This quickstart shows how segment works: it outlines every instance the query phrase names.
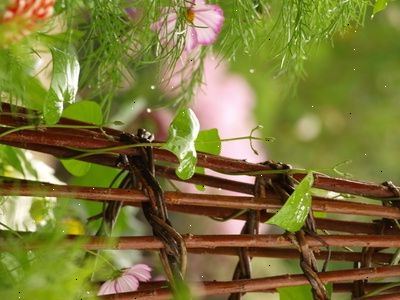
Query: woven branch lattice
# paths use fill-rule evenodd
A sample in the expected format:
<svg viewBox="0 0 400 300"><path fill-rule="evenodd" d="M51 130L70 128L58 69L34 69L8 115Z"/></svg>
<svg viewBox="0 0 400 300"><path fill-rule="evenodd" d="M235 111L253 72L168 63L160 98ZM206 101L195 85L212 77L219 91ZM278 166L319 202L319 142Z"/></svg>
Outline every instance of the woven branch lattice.
<svg viewBox="0 0 400 300"><path fill-rule="evenodd" d="M207 296L220 294L231 295L229 299L240 299L245 292L273 292L282 287L310 284L315 299L328 299L324 284L333 283L334 292L351 292L354 300L386 284L370 282L373 278L389 279L400 275L400 266L392 265L394 249L400 248L400 231L396 220L400 218L400 210L395 200L400 200L398 188L391 183L377 184L330 177L322 174L314 174L314 187L330 191L375 199L375 204L361 203L357 197L344 200L313 196L312 211L371 217L371 222L348 221L341 218L315 218L310 213L304 228L295 234L259 234L258 223L268 220L294 190L294 182L303 179L304 174L284 172L290 166L273 163L255 164L223 157L198 153L198 165L222 173L233 173L280 169L282 174L254 175L254 185L214 176L196 174L185 183L198 184L241 193L241 196L225 196L209 194L194 194L179 192L163 192L159 187L155 175L179 181L171 167L166 167L164 163L177 163L174 155L158 148L146 147L117 150L81 157L82 160L128 170L127 184L114 188L100 188L56 185L31 181L2 178L0 182L0 195L7 195L64 197L106 202L112 213L120 205L142 206L145 215L153 229L154 236L128 237L110 238L99 236L89 237L84 247L91 250L110 249L131 249L149 251L159 251L169 282L157 282L142 284L138 292L103 297L107 299L170 299L174 279L184 278L187 252L200 254L235 255L240 257L231 282L203 282L199 295ZM149 135L128 135L116 130L105 128L58 128L43 127L31 128L32 112L3 103L0 115L0 124L7 127L0 128L0 143L50 154L59 158L69 158L85 153L78 150L108 148L148 141ZM167 210L224 219L231 216L246 221L240 235L181 235L175 231L168 217ZM271 257L287 259L298 259L304 274L286 275L255 279L251 277L251 261L252 257ZM316 261L349 261L354 263L354 269L335 271L326 271L317 267ZM380 298L369 297L368 299L400 299L399 289L395 287L381 293ZM62 118L60 125L84 125L86 124ZM115 216L111 213L102 216L112 223ZM359 250L352 252L347 251L344 247L354 247ZM29 126L11 132L10 128L22 127ZM72 240L78 237L70 236Z"/></svg>

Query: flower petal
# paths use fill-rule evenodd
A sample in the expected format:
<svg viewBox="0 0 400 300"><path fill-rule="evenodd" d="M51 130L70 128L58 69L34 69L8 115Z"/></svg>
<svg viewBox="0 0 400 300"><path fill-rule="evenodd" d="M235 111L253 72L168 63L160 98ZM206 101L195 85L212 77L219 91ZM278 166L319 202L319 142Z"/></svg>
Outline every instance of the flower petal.
<svg viewBox="0 0 400 300"><path fill-rule="evenodd" d="M197 5L192 8L195 16L193 21L196 31L198 44L205 45L209 45L215 42L216 39L222 28L224 20L223 10L217 5Z"/></svg>
<svg viewBox="0 0 400 300"><path fill-rule="evenodd" d="M140 281L139 281L137 277L131 274L126 274L128 275L123 276L123 280L125 280L128 285L129 283L130 290L132 291L136 291L138 289Z"/></svg>
<svg viewBox="0 0 400 300"><path fill-rule="evenodd" d="M186 38L185 43L185 47L186 51L190 51L196 48L198 45L199 44L197 36L197 28L191 26L187 28Z"/></svg>
<svg viewBox="0 0 400 300"><path fill-rule="evenodd" d="M101 286L98 292L99 297L101 295L115 294L116 292L114 285L114 280L106 280Z"/></svg>
<svg viewBox="0 0 400 300"><path fill-rule="evenodd" d="M144 264L137 264L128 269L124 272L124 275L131 275L136 277L138 281L144 282L149 281L151 278L151 271L152 269L148 266Z"/></svg>
<svg viewBox="0 0 400 300"><path fill-rule="evenodd" d="M174 27L177 19L177 15L173 10L169 9L170 10L164 10L164 13L160 20L150 25L151 30L159 32L158 31L161 29L166 26L168 26L169 23L174 23Z"/></svg>
<svg viewBox="0 0 400 300"><path fill-rule="evenodd" d="M169 9L170 10L165 10L166 14L158 21L154 23L150 26L151 30L152 30L158 33L160 43L165 46L170 45L172 45L176 43L176 39L174 33L176 25L177 17L177 15L173 10Z"/></svg>
<svg viewBox="0 0 400 300"><path fill-rule="evenodd" d="M139 285L139 282L136 277L135 277L131 275L124 275L116 279L116 292L119 293L129 292L136 291Z"/></svg>

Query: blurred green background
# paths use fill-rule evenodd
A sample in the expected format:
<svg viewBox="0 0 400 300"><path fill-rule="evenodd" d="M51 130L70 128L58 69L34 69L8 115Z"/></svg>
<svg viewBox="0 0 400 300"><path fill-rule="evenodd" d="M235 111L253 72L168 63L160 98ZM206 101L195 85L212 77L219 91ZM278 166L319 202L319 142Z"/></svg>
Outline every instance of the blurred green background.
<svg viewBox="0 0 400 300"><path fill-rule="evenodd" d="M356 178L381 182L388 179L398 182L400 172L397 167L398 153L400 146L398 121L400 116L400 38L400 6L395 3L391 3L383 13L376 15L373 19L367 18L364 28L353 29L344 35L335 37L333 45L323 44L311 54L305 66L307 74L299 83L295 91L289 91L293 85L284 76L275 78L276 73L269 64L261 64L265 49L260 49L258 56L243 56L231 64L233 70L246 76L257 96L257 106L255 112L258 123L264 126L264 135L278 138L275 142L267 145L267 152L270 159L289 163L306 168L319 169L326 172L333 166L344 161L351 160L350 164L341 169L350 173ZM254 68L254 73L249 72L249 68Z"/></svg>

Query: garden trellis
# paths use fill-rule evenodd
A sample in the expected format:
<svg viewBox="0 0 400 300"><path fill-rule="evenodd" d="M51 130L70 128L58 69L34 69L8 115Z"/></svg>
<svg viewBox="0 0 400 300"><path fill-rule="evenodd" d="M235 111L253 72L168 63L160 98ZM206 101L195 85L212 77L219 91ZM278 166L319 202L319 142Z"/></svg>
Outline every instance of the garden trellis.
<svg viewBox="0 0 400 300"><path fill-rule="evenodd" d="M356 299L372 293L368 299L397 299L399 291L397 282L392 278L400 276L396 249L400 247L400 229L397 221L400 217L399 198L399 189L390 182L378 184L332 177L319 173L313 173L313 188L354 196L345 198L312 196L311 210L302 228L294 233L287 232L280 234L258 234L258 223L268 221L307 175L280 163L268 162L257 164L204 153L197 153L197 165L224 174L247 174L254 177L253 184L211 175L197 174L186 180L181 180L175 173L175 166L178 162L174 154L158 147L145 146L136 148L134 143L143 143L143 137L129 135L117 130L63 118L55 125L38 125L31 121L38 115L33 111L2 102L0 116L0 143L7 145L49 154L59 158L74 158L93 163L126 169L132 178L129 188L104 188L54 184L3 177L0 182L0 195L63 197L129 205L142 207L153 229L154 236L127 236L117 237L68 235L65 243L83 238L82 245L87 250L113 249L126 250L160 251L168 281L142 283L136 292L104 296L103 299L170 299L172 289L177 288L179 276L183 279L187 253L239 256L238 264L232 281L218 281L196 282L199 287L197 294L204 296L231 294L230 299L238 299L246 292L274 292L280 288L310 284L315 299L328 299L328 292L325 287L327 283L333 283L333 293L348 292ZM166 214L159 213L163 210L206 216L221 219L233 218L246 220L241 235L181 235L175 231ZM253 278L249 267L253 257L269 257L298 260L304 274L286 274L263 278ZM164 192L152 183L159 176L192 184L203 185L240 193L234 196L202 193ZM347 261L355 263L353 269L326 271L324 267L332 261ZM336 216L367 216L369 221L363 221L315 216L314 212L332 213ZM2 247L7 248L9 234L2 230ZM322 268L316 264L318 260L326 263ZM120 157L127 157L128 161L123 161ZM365 198L372 199L367 204ZM386 279L379 282L374 279Z"/></svg>

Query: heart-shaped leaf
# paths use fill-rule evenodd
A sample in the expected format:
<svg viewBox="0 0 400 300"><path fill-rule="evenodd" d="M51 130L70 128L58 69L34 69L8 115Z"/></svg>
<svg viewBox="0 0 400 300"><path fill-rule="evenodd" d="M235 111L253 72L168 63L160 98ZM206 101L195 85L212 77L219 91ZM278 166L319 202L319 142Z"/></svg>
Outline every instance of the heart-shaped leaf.
<svg viewBox="0 0 400 300"><path fill-rule="evenodd" d="M53 47L51 49L53 68L51 84L48 96L45 102L43 111L45 120L47 124L53 124L57 123L63 112L64 103L73 103L78 89L78 83L80 67L76 54L72 49L63 50Z"/></svg>
<svg viewBox="0 0 400 300"><path fill-rule="evenodd" d="M61 116L80 121L83 121L97 125L101 125L103 121L103 116L101 108L96 102L90 101L80 101L67 107ZM68 172L75 176L83 176L89 171L91 167L91 163L86 162L72 159L64 159L60 161Z"/></svg>
<svg viewBox="0 0 400 300"><path fill-rule="evenodd" d="M195 145L196 151L218 155L221 153L221 142L219 134L217 128L212 128L214 129L200 131L197 138L195 142Z"/></svg>
<svg viewBox="0 0 400 300"><path fill-rule="evenodd" d="M282 300L310 300L314 299L311 288L309 285L302 285L300 286L296 286L280 288L277 289L279 294L279 299ZM331 299L332 291L332 284L328 284L324 286L326 287L328 299Z"/></svg>
<svg viewBox="0 0 400 300"><path fill-rule="evenodd" d="M93 124L101 126L103 122L103 114L100 106L97 102L91 101L83 100L68 106L63 112L62 116L68 118L75 120Z"/></svg>
<svg viewBox="0 0 400 300"><path fill-rule="evenodd" d="M218 155L221 153L221 142L219 134L217 128L212 128L214 129L200 131L195 142L196 151ZM205 169L201 167L196 167L195 172L199 174L205 174ZM195 185L196 189L200 191L205 191L205 186L201 185Z"/></svg>
<svg viewBox="0 0 400 300"><path fill-rule="evenodd" d="M279 298L279 300L312 300L313 298L311 287L308 285L303 285L299 286L287 287L282 288L278 288Z"/></svg>
<svg viewBox="0 0 400 300"><path fill-rule="evenodd" d="M162 148L167 150L175 154L179 161L179 165L176 171L177 176L184 180L191 178L194 174L197 161L197 156L195 146L195 141L199 133L199 122L196 116L192 110L188 108L179 111L170 125L168 138L165 145Z"/></svg>
<svg viewBox="0 0 400 300"><path fill-rule="evenodd" d="M311 195L310 191L314 180L313 173L309 172L298 185L293 193L289 197L286 202L276 214L266 222L269 224L273 224L278 226L288 231L293 232L300 230L304 223L306 219L310 209L311 205Z"/></svg>

